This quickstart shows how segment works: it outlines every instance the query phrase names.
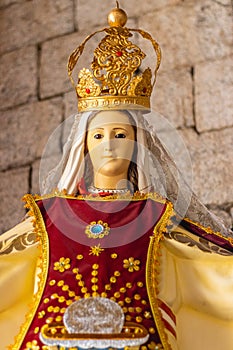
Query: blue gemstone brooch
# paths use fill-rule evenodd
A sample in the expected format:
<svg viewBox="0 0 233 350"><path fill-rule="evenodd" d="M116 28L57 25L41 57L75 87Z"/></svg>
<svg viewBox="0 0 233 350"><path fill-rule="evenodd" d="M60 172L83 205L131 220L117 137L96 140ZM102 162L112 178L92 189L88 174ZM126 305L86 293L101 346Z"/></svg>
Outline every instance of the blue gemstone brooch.
<svg viewBox="0 0 233 350"><path fill-rule="evenodd" d="M93 221L86 227L85 232L89 238L94 238L94 239L98 238L102 238L107 235L109 234L110 229L107 223L105 223L101 220L97 221Z"/></svg>

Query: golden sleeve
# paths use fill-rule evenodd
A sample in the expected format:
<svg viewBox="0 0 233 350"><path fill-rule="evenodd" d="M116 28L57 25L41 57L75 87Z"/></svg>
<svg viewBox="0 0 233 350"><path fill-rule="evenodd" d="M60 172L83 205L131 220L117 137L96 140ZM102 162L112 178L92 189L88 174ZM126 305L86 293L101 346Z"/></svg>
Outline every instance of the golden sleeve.
<svg viewBox="0 0 233 350"><path fill-rule="evenodd" d="M14 338L18 333L27 313L29 310L29 306L36 288L37 263L39 250L35 235L33 231L33 226L30 218L29 218L17 225L12 229L0 236L0 325L1 343L0 350L5 349L14 342Z"/></svg>
<svg viewBox="0 0 233 350"><path fill-rule="evenodd" d="M165 238L161 244L160 270L159 279L159 292L158 297L165 302L172 311L176 319L176 324L173 324L177 335L176 339L167 331L168 338L173 350L186 350L207 349L218 350L220 349L229 350L233 349L233 254L209 242L205 242L185 229L178 227L170 236Z"/></svg>

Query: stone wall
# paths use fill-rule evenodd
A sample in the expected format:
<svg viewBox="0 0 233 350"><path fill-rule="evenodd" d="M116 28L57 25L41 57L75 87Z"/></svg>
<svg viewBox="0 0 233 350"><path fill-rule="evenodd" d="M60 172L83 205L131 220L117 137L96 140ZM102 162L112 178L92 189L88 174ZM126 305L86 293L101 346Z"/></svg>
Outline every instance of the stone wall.
<svg viewBox="0 0 233 350"><path fill-rule="evenodd" d="M140 27L150 32L159 42L162 48L163 58L153 98L153 108L161 112L180 130L191 156L193 168L193 189L204 202L224 219L228 225L232 225L233 207L232 189L233 129L233 108L232 9L230 0L145 0L140 2L135 0L121 0L120 5L127 11L129 18L129 27ZM110 9L115 6L115 1L103 0L0 0L0 109L1 113L0 180L1 207L0 228L2 232L16 224L23 216L25 212L20 198L25 192L39 192L38 179L39 161L47 140L52 131L69 115L76 112L76 97L73 91L66 72L67 57L78 44L94 29L102 28L106 23L106 16ZM59 146L55 144L51 152L51 164L55 161Z"/></svg>

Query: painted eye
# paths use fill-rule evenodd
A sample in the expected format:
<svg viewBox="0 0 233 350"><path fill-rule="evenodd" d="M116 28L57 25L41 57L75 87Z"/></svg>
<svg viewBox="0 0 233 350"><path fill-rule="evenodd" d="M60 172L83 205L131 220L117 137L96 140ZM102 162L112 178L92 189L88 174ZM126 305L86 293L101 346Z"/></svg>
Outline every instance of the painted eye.
<svg viewBox="0 0 233 350"><path fill-rule="evenodd" d="M99 139L103 138L103 135L99 133L95 134L94 137L95 139Z"/></svg>
<svg viewBox="0 0 233 350"><path fill-rule="evenodd" d="M115 135L115 138L126 138L126 135L122 133L119 133Z"/></svg>

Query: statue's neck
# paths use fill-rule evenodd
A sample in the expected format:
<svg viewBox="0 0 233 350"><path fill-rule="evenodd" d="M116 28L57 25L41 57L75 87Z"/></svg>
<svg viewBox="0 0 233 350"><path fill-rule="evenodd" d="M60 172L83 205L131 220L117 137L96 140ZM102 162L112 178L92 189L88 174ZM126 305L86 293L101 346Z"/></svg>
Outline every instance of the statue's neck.
<svg viewBox="0 0 233 350"><path fill-rule="evenodd" d="M127 173L125 174L121 174L113 176L106 176L102 174L97 173L94 177L94 185L96 188L107 189L124 189L128 187Z"/></svg>

